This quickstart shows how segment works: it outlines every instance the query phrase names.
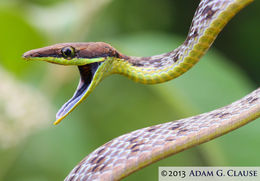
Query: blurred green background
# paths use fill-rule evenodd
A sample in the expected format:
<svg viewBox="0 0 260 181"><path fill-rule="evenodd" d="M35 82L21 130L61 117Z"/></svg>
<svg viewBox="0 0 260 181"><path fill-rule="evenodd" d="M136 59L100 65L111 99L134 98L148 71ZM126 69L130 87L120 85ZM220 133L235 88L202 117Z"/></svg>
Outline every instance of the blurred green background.
<svg viewBox="0 0 260 181"><path fill-rule="evenodd" d="M212 110L230 103L242 97L260 85L259 38L260 23L259 18L260 2L255 2L238 14L227 26L219 36L211 49L194 68L176 80L157 85L143 85L135 83L124 77L117 75L112 76L103 81L87 99L79 107L57 126L51 125L55 119L55 113L73 94L78 82L79 76L76 67L68 67L55 65L42 62L26 62L21 59L22 54L28 50L60 42L91 41L104 41L111 44L120 51L128 55L147 56L167 52L178 46L185 38L194 12L199 1L157 0L73 0L0 0L0 180L9 181L47 181L62 180L77 163L97 147L122 134L141 128L193 115ZM260 119L208 143L198 146L156 163L130 176L124 180L157 180L158 166L260 166L260 141L259 137Z"/></svg>

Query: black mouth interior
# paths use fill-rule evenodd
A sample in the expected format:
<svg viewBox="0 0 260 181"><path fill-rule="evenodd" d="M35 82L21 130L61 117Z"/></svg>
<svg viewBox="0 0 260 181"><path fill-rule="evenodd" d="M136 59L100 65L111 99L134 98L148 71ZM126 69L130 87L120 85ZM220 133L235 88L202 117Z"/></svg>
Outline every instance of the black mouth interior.
<svg viewBox="0 0 260 181"><path fill-rule="evenodd" d="M94 62L96 63L86 64L88 65L78 66L78 67L80 74L80 80L77 88L73 96L69 101L64 104L58 112L56 116L56 119L58 119L66 115L70 110L74 108L76 104L80 101L83 96L84 96L88 89L98 68L101 63L99 62Z"/></svg>
<svg viewBox="0 0 260 181"><path fill-rule="evenodd" d="M80 96L84 91L85 90L86 90L92 81L94 75L99 65L99 63L92 63L94 64L90 64L82 66L78 66L79 71L80 73L81 81L83 81L83 84L79 87L77 89L74 96L72 97L75 98L76 98Z"/></svg>

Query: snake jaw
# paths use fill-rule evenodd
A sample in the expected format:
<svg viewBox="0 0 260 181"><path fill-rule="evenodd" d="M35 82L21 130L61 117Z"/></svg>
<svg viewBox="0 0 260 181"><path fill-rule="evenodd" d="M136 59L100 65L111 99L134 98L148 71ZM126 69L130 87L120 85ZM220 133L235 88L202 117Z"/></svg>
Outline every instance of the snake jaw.
<svg viewBox="0 0 260 181"><path fill-rule="evenodd" d="M97 63L88 64L83 66L78 66L78 67L80 74L80 80L76 90L71 99L64 104L57 113L56 116L56 120L54 123L54 125L56 125L61 122L61 120L65 118L69 113L73 111L76 107L78 105L89 95L99 82L100 79L96 78L98 77L97 72L102 63L99 62Z"/></svg>
<svg viewBox="0 0 260 181"><path fill-rule="evenodd" d="M112 66L112 60L119 58L128 58L117 51L110 45L106 43L102 42L78 42L76 43L62 43L49 46L32 50L29 51L23 54L23 59L28 60L35 60L48 62L56 64L65 65L74 65L78 66L80 73L80 80L77 88L72 98L67 102L63 105L56 115L55 125L59 123L63 119L80 103L87 97L98 84L107 74L111 73L109 68Z"/></svg>

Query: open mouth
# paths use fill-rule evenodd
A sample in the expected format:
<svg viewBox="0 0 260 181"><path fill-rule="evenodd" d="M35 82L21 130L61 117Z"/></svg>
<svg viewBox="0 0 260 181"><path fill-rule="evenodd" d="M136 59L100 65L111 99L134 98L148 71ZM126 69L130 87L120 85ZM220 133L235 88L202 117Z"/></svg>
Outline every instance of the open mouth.
<svg viewBox="0 0 260 181"><path fill-rule="evenodd" d="M83 100L91 91L89 91L93 81L93 79L98 68L102 63L103 62L94 62L96 63L86 64L88 65L78 66L78 67L80 74L80 80L77 88L72 98L62 106L56 115L56 122L53 124L57 124L66 116Z"/></svg>

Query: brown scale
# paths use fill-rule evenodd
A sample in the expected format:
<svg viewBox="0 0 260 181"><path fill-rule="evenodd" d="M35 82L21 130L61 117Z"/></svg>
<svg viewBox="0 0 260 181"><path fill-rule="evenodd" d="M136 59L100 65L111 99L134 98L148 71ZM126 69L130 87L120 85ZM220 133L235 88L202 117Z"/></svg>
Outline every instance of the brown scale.
<svg viewBox="0 0 260 181"><path fill-rule="evenodd" d="M202 15L206 15L206 19L210 19L217 11L218 10L213 11L211 6L209 6L205 7L206 8L202 11Z"/></svg>
<svg viewBox="0 0 260 181"><path fill-rule="evenodd" d="M183 124L177 123L179 124L176 124L172 127L170 127L170 130L175 130L181 127Z"/></svg>
<svg viewBox="0 0 260 181"><path fill-rule="evenodd" d="M232 114L229 113L223 113L218 117L221 118L225 118L230 115Z"/></svg>
<svg viewBox="0 0 260 181"><path fill-rule="evenodd" d="M248 103L251 104L257 101L259 98L255 98L253 99Z"/></svg>
<svg viewBox="0 0 260 181"><path fill-rule="evenodd" d="M99 154L101 154L107 149L103 148L99 150L98 149L97 154L101 155Z"/></svg>
<svg viewBox="0 0 260 181"><path fill-rule="evenodd" d="M138 137L132 137L134 138L130 138L128 141L131 143L133 143L137 141L138 139Z"/></svg>

